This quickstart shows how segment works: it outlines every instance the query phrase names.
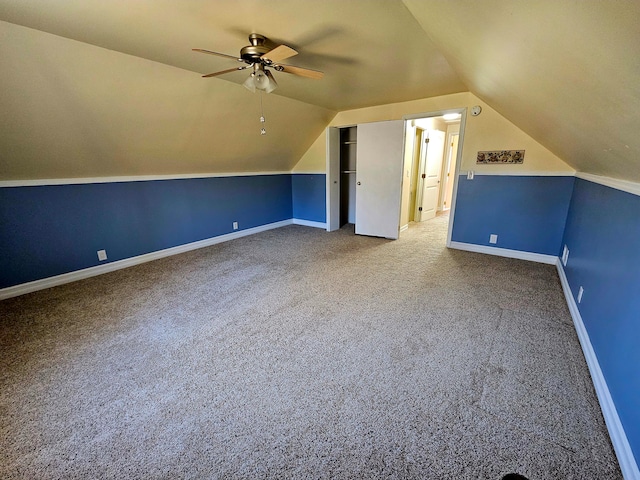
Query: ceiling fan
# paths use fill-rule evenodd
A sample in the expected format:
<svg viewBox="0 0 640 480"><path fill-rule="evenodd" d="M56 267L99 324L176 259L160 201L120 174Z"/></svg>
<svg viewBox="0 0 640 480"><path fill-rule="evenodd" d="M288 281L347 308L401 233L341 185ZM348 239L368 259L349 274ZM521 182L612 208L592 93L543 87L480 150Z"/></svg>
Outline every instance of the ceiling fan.
<svg viewBox="0 0 640 480"><path fill-rule="evenodd" d="M202 49L192 49L194 51L231 59L244 63L245 65L204 75L203 78L213 77L240 70L253 69L250 75L243 85L253 93L258 89L269 93L277 88L277 84L269 69L273 67L275 71L288 73L312 79L319 79L323 77L323 72L281 63L281 61L299 54L296 50L285 45L279 45L272 49L267 46L268 39L263 35L256 33L250 33L249 38L250 45L241 48L239 57Z"/></svg>

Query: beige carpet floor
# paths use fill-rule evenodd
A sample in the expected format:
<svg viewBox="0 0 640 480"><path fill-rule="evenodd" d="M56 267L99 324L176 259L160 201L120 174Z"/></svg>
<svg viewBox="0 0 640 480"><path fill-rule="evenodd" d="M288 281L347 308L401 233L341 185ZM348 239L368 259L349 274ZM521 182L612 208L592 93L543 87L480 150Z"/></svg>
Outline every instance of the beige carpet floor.
<svg viewBox="0 0 640 480"><path fill-rule="evenodd" d="M109 478L171 479L180 478L300 478L496 479L516 471L532 479L617 479L621 477L554 266L445 249L446 216L411 227L398 241L356 236L350 226L333 233L302 226L290 226L0 302L0 479Z"/></svg>

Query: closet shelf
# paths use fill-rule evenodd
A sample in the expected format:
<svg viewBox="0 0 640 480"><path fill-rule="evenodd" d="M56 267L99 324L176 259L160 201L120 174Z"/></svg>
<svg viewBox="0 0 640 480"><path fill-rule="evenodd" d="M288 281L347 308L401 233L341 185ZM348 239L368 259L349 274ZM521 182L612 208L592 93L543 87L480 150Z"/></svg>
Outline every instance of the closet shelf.
<svg viewBox="0 0 640 480"><path fill-rule="evenodd" d="M345 142L341 142L346 145L357 144L357 142L355 141L343 141Z"/></svg>
<svg viewBox="0 0 640 480"><path fill-rule="evenodd" d="M341 171L341 173L348 174L356 173L356 170L345 170Z"/></svg>

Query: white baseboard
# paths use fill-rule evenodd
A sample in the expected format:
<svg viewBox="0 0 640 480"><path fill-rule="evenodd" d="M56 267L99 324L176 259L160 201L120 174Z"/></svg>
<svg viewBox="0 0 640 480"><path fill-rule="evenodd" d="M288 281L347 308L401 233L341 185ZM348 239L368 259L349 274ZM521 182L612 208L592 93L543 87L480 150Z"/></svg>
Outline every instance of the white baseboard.
<svg viewBox="0 0 640 480"><path fill-rule="evenodd" d="M326 229L326 223L322 222L318 222L294 218L292 221L293 224L325 229Z"/></svg>
<svg viewBox="0 0 640 480"><path fill-rule="evenodd" d="M558 258L557 256L542 254L506 249L495 247L491 247L461 242L451 241L447 246L451 248L479 253L487 254L536 262L554 265L556 264Z"/></svg>
<svg viewBox="0 0 640 480"><path fill-rule="evenodd" d="M410 225L406 224L402 226L401 226L399 231L402 232L408 230L409 226Z"/></svg>
<svg viewBox="0 0 640 480"><path fill-rule="evenodd" d="M632 451L608 388L607 384L594 351L588 334L575 301L560 259L557 259L556 265L564 293L591 376L605 421L624 479L629 480L640 480L640 471Z"/></svg>
<svg viewBox="0 0 640 480"><path fill-rule="evenodd" d="M0 300L9 298L56 286L95 276L158 259L217 244L238 238L281 227L295 223L292 219L285 220L234 232L174 247L92 267L5 288L0 289Z"/></svg>

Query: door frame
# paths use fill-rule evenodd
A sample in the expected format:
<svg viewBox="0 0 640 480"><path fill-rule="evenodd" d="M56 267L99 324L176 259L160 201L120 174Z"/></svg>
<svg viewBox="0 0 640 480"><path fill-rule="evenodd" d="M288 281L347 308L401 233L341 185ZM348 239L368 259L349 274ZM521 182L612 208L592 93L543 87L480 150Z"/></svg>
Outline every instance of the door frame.
<svg viewBox="0 0 640 480"><path fill-rule="evenodd" d="M421 218L421 214L419 214L423 198L423 188L424 180L421 176L421 173L424 172L424 166L426 162L426 154L425 141L428 136L428 131L420 127L415 128L420 131L420 138L418 146L418 152L419 156L416 168L417 168L416 196L414 208L414 221L421 221L416 219L419 217Z"/></svg>
<svg viewBox="0 0 640 480"><path fill-rule="evenodd" d="M326 127L326 231L334 231L340 229L340 194L341 190L340 179L340 129L346 127Z"/></svg>
<svg viewBox="0 0 640 480"><path fill-rule="evenodd" d="M455 214L457 194L458 187L459 173L462 162L462 154L463 150L467 108L455 108L418 114L409 114L402 117L406 122L416 119L434 117L440 117L446 114L455 113L461 114L459 135L458 139L457 158L454 175L453 191L451 205L449 212L449 222L447 235L446 246L450 247Z"/></svg>

